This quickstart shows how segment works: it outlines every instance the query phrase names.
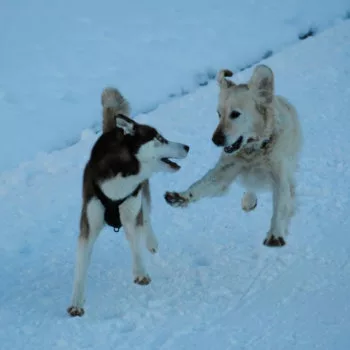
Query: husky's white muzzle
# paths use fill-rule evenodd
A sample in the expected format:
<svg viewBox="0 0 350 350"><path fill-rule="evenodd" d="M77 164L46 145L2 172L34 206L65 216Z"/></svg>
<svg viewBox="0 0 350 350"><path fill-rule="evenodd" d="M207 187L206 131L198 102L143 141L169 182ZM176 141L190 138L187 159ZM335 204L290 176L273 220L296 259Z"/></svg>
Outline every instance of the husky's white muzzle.
<svg viewBox="0 0 350 350"><path fill-rule="evenodd" d="M176 163L170 160L169 158L178 159L183 159L187 157L190 147L187 145L179 143L168 141L169 142L163 145L162 144L161 150L159 156L161 167L160 171L170 172L174 172L178 171L181 167Z"/></svg>

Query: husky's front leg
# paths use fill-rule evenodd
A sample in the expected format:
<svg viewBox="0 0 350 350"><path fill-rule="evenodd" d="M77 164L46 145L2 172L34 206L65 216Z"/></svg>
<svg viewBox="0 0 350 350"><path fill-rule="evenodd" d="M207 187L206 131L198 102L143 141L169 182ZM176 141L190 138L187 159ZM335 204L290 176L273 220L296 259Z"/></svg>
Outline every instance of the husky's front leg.
<svg viewBox="0 0 350 350"><path fill-rule="evenodd" d="M142 256L141 245L142 234L136 227L136 225L128 224L123 226L126 233L126 237L129 243L131 251L132 257L132 270L134 278L134 283L141 285L148 285L151 281L150 277L146 271L143 260Z"/></svg>
<svg viewBox="0 0 350 350"><path fill-rule="evenodd" d="M126 203L122 205L120 209L121 221L123 225L127 240L128 240L131 252L132 258L132 270L134 278L134 283L142 285L146 285L150 283L151 279L147 273L144 264L142 256L141 245L141 241L143 237L141 230L143 226L137 227L137 215L141 209L141 196L139 193L137 196L129 199Z"/></svg>
<svg viewBox="0 0 350 350"><path fill-rule="evenodd" d="M158 249L158 241L156 236L151 225L150 218L151 217L146 217L142 229L143 227L144 232L143 232L145 236L146 246L149 252L153 254L157 253Z"/></svg>
<svg viewBox="0 0 350 350"><path fill-rule="evenodd" d="M291 197L289 181L282 163L279 165L273 167L272 175L273 179L273 216L272 214L270 229L263 243L265 245L271 247L278 247L286 245L285 239L286 225L287 225L290 206Z"/></svg>
<svg viewBox="0 0 350 350"><path fill-rule="evenodd" d="M149 179L143 183L142 188L142 205L141 210L138 216L137 225L138 223L138 228L144 236L147 249L154 255L158 250L158 241L151 224L150 211L151 213L151 196Z"/></svg>
<svg viewBox="0 0 350 350"><path fill-rule="evenodd" d="M231 184L240 172L240 167L233 159L228 156L222 155L215 167L207 172L202 178L191 185L186 191L178 193L179 192L166 192L165 197L167 203L175 207L185 207L190 203L198 201L202 198L207 197L212 197L221 196L226 193L227 190Z"/></svg>
<svg viewBox="0 0 350 350"><path fill-rule="evenodd" d="M80 228L75 269L75 273L71 306L66 311L72 316L83 316L84 312L84 293L88 267L91 259L92 249L97 237L103 226L104 220L104 209L100 202L96 199L92 199L86 206L84 205L82 210Z"/></svg>

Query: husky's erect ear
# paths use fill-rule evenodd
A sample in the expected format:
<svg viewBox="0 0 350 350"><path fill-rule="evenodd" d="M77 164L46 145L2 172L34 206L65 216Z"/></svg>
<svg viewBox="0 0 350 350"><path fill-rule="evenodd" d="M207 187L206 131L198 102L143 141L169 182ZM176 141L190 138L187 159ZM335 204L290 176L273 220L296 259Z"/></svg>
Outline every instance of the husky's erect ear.
<svg viewBox="0 0 350 350"><path fill-rule="evenodd" d="M221 89L222 88L226 88L236 85L231 81L226 79L226 77L231 77L233 76L233 72L227 69L223 69L219 71L217 75L217 81Z"/></svg>
<svg viewBox="0 0 350 350"><path fill-rule="evenodd" d="M129 135L133 135L135 130L135 122L131 119L121 114L120 114L116 116L115 117L116 127L121 128L126 136L128 133Z"/></svg>
<svg viewBox="0 0 350 350"><path fill-rule="evenodd" d="M274 76L272 70L268 66L264 65L257 65L254 70L251 78L248 84L249 88L255 91L261 103L268 104L272 103L274 92Z"/></svg>

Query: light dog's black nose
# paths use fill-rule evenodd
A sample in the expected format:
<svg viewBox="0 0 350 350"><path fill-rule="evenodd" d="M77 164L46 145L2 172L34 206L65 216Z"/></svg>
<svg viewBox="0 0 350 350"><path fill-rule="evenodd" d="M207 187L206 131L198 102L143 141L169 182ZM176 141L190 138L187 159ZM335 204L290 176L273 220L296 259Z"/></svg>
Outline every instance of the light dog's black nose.
<svg viewBox="0 0 350 350"><path fill-rule="evenodd" d="M189 152L190 148L189 146L185 145L184 144L184 148L186 152Z"/></svg>
<svg viewBox="0 0 350 350"><path fill-rule="evenodd" d="M215 145L220 146L224 146L225 142L225 136L222 131L216 131L213 136L212 139L212 141Z"/></svg>

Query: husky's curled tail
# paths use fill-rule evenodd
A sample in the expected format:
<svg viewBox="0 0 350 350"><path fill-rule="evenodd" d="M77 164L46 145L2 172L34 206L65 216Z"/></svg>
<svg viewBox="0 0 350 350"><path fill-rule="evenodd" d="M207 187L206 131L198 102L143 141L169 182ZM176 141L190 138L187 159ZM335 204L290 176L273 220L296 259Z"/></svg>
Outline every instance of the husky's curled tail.
<svg viewBox="0 0 350 350"><path fill-rule="evenodd" d="M101 97L101 102L103 109L103 133L107 132L111 130L116 127L115 118L119 113L128 117L129 117L131 111L130 106L128 102L116 88L110 87L106 87L103 91Z"/></svg>

